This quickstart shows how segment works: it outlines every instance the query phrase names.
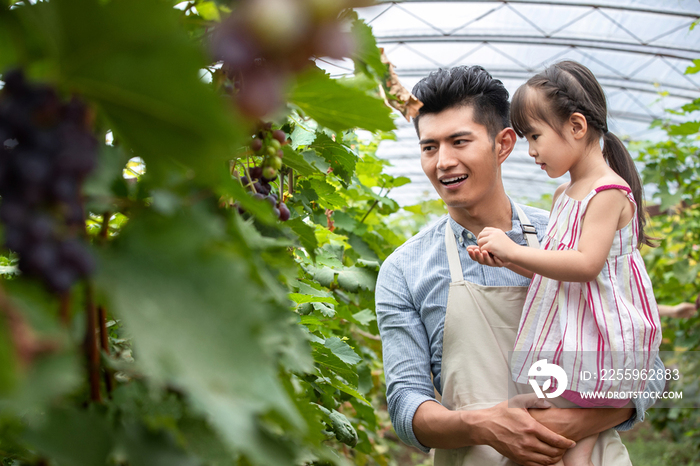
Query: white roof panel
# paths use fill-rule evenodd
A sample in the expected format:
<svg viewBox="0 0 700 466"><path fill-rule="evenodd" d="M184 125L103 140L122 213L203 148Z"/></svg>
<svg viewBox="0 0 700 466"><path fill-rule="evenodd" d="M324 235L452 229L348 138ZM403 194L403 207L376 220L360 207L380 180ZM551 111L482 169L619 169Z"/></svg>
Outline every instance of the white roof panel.
<svg viewBox="0 0 700 466"><path fill-rule="evenodd" d="M609 126L617 135L641 139L660 137L660 130L649 130L649 124L656 118L667 115L665 108L676 108L700 96L700 75L683 75L693 59L700 58L700 27L689 32L689 25L700 17L700 3L696 0L591 0L587 1L567 0L418 1L406 0L402 2L388 2L358 10L359 16L369 21L380 46L384 47L404 85L409 88L436 68L480 64L503 82L511 94L532 75L558 60L569 59L581 62L594 72L608 96ZM435 193L420 168L418 144L413 125L398 119L397 141L382 141L378 153L395 164L388 173L410 177L414 182L391 192L401 204L410 204L425 196L436 198ZM537 199L562 180L552 181L533 164L527 153L527 144L519 142L503 169L504 182L510 195L517 199ZM335 68L338 74L352 67L342 62L342 68Z"/></svg>

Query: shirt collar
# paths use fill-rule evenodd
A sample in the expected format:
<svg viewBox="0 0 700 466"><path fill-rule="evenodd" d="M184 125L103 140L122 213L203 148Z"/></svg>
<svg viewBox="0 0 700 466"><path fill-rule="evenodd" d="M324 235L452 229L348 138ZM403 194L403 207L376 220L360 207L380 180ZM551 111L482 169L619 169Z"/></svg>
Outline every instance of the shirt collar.
<svg viewBox="0 0 700 466"><path fill-rule="evenodd" d="M506 235L518 242L523 239L523 234L520 221L512 199L508 197L511 207L512 214L511 218L512 226L511 230L507 231ZM472 233L457 222L448 214L449 223L457 239L462 238L466 238L467 233Z"/></svg>

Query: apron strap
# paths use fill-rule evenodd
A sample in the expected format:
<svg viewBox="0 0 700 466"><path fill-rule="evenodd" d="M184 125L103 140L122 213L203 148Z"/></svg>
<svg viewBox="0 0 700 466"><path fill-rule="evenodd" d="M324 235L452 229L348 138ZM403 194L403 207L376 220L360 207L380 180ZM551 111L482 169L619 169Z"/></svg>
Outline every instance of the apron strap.
<svg viewBox="0 0 700 466"><path fill-rule="evenodd" d="M449 219L447 220L445 230L445 242L451 278L451 282L458 282L464 280L462 268L454 233L451 227Z"/></svg>
<svg viewBox="0 0 700 466"><path fill-rule="evenodd" d="M535 227L530 223L529 219L520 206L514 203L513 204L517 212L517 214L521 223L523 234L529 247L537 248L539 249L540 245L537 236L537 232Z"/></svg>

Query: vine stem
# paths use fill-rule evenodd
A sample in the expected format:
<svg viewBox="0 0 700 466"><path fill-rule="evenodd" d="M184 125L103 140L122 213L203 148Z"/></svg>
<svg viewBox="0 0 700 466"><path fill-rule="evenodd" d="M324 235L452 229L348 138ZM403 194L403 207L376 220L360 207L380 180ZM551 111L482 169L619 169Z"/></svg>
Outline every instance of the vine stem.
<svg viewBox="0 0 700 466"><path fill-rule="evenodd" d="M102 398L100 390L100 356L97 339L97 313L94 301L94 296L92 283L87 280L85 289L87 322L86 329L84 346L86 355L88 372L88 378L90 389L90 397L93 402L101 402Z"/></svg>
<svg viewBox="0 0 700 466"><path fill-rule="evenodd" d="M111 213L107 211L103 213L102 218L102 222L99 234L99 238L103 241L107 240L109 236L109 221L111 217Z"/></svg>
<svg viewBox="0 0 700 466"><path fill-rule="evenodd" d="M70 324L70 291L66 291L60 295L59 300L59 315L61 323L64 327L68 327Z"/></svg>
<svg viewBox="0 0 700 466"><path fill-rule="evenodd" d="M279 207L282 202L283 198L284 186L284 178L285 178L283 173L280 173L279 180L279 186L278 190L279 194L277 203L277 207Z"/></svg>
<svg viewBox="0 0 700 466"><path fill-rule="evenodd" d="M375 200L368 211L366 213L360 221L360 223L364 223L364 222L376 206L380 200L376 199ZM386 196L391 191L390 187L383 196ZM379 196L382 196L381 190L382 192L384 188L382 187L380 191Z"/></svg>
<svg viewBox="0 0 700 466"><path fill-rule="evenodd" d="M109 343L109 337L106 324L106 311L104 306L100 305L97 309L98 313L100 336L101 348L108 357L111 353ZM111 394L114 386L112 372L109 368L105 367L104 377L106 390L109 398L111 398Z"/></svg>
<svg viewBox="0 0 700 466"><path fill-rule="evenodd" d="M251 178L248 165L250 164L250 160L248 156L247 157L247 164L243 165L246 176L248 180L248 185L252 190L255 194L257 194L257 190L256 190Z"/></svg>

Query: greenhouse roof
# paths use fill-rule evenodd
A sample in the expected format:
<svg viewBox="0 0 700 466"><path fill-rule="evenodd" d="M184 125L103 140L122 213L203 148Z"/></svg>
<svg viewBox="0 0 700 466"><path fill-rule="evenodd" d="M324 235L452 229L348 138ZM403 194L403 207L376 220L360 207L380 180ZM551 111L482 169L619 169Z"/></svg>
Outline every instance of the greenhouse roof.
<svg viewBox="0 0 700 466"><path fill-rule="evenodd" d="M663 111L668 108L676 108L700 96L700 74L688 75L683 73L700 55L700 27L691 31L689 26L700 17L700 2L696 0L623 0L601 1L544 0L473 1L409 1L387 2L358 10L359 15L371 25L379 45L383 48L405 86L410 89L417 81L437 68L479 64L504 82L511 94L529 77L552 63L565 59L575 60L590 68L604 87L608 100L610 129L619 136L634 139L652 139L660 137L648 128L653 119L673 116ZM389 173L411 177L413 183L391 193L402 204L409 204L423 198L436 198L436 194L421 171L417 139L411 123L398 119L397 141L382 141L378 154L394 164ZM527 143L520 141L502 170L507 191L516 199L538 199L563 180L551 180L535 165L527 154ZM344 75L351 66L337 62L338 67L327 66L332 73Z"/></svg>

